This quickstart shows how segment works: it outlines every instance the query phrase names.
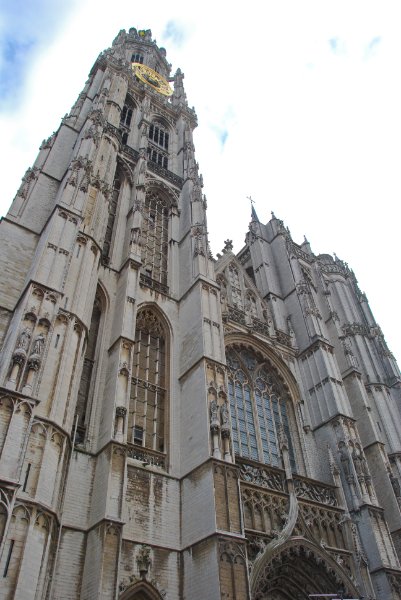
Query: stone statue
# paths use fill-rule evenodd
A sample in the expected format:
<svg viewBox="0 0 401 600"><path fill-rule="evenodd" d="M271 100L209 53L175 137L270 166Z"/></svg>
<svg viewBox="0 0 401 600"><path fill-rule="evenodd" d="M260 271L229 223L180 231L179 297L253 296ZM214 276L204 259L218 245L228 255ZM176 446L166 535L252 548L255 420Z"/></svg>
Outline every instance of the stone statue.
<svg viewBox="0 0 401 600"><path fill-rule="evenodd" d="M31 333L29 329L30 328L25 328L20 334L17 343L17 348L21 349L26 350L29 344L29 341L31 337Z"/></svg>
<svg viewBox="0 0 401 600"><path fill-rule="evenodd" d="M32 354L41 355L41 354L43 350L45 339L44 335L41 332L35 339L33 344L32 353Z"/></svg>
<svg viewBox="0 0 401 600"><path fill-rule="evenodd" d="M225 402L221 405L220 409L221 417L223 425L224 425L228 424L229 416L228 404L229 403Z"/></svg>
<svg viewBox="0 0 401 600"><path fill-rule="evenodd" d="M210 404L210 415L211 423L218 421L218 405L216 400L214 399L213 399Z"/></svg>
<svg viewBox="0 0 401 600"><path fill-rule="evenodd" d="M361 460L360 452L355 447L352 454L352 457L356 473L359 476L363 475Z"/></svg>

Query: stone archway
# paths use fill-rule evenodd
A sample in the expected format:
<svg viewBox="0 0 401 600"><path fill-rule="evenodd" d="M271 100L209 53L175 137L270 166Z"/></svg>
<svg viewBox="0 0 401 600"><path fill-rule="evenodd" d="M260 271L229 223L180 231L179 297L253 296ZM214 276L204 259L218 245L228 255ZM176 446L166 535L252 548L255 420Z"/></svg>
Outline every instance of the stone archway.
<svg viewBox="0 0 401 600"><path fill-rule="evenodd" d="M153 585L146 581L139 581L130 586L126 589L124 591L119 598L119 600L162 600L162 596L160 594Z"/></svg>
<svg viewBox="0 0 401 600"><path fill-rule="evenodd" d="M303 538L292 539L276 549L266 562L252 590L252 600L309 600L309 594L324 593L337 593L341 590L345 597L359 597L360 594L343 568L323 549Z"/></svg>

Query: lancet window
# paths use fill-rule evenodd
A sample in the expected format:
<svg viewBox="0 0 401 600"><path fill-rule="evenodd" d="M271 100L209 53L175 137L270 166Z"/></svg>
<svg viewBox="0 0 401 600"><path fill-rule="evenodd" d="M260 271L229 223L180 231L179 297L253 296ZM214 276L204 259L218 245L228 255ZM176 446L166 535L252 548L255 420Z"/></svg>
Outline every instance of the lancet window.
<svg viewBox="0 0 401 600"><path fill-rule="evenodd" d="M119 168L117 169L113 184L113 189L111 199L109 205L109 212L105 236L102 251L102 258L104 262L108 261L110 255L110 251L114 226L117 210L119 194L120 194L122 179L122 174Z"/></svg>
<svg viewBox="0 0 401 600"><path fill-rule="evenodd" d="M132 118L133 110L131 107L126 104L125 104L122 111L121 115L120 124L126 127L130 127Z"/></svg>
<svg viewBox="0 0 401 600"><path fill-rule="evenodd" d="M169 203L167 199L163 197L156 191L149 191L146 196L143 217L142 231L141 235L142 251L142 259L144 274L163 285L167 285L168 245Z"/></svg>
<svg viewBox="0 0 401 600"><path fill-rule="evenodd" d="M165 452L165 414L167 398L167 385L166 368L167 364L166 349L166 330L158 316L150 309L143 309L138 314L136 325L135 342L130 401L130 411L129 420L131 443L143 446L159 452Z"/></svg>
<svg viewBox="0 0 401 600"><path fill-rule="evenodd" d="M279 379L272 370L268 362L250 348L228 348L226 354L229 371L229 393L234 450L237 455L279 467L283 467L278 442L280 431L283 430L289 440L289 455L292 468L296 470L294 451L290 425L293 421L292 408L284 388Z"/></svg>
<svg viewBox="0 0 401 600"><path fill-rule="evenodd" d="M94 302L85 355L78 394L76 410L77 418L77 435L76 440L79 444L84 441L88 418L88 410L91 393L93 394L93 383L96 370L96 362L98 358L97 347L98 343L102 313L102 308L101 293L98 289Z"/></svg>
<svg viewBox="0 0 401 600"><path fill-rule="evenodd" d="M148 159L153 162L158 164L167 170L168 166L169 133L166 127L161 123L155 122L149 126L149 143L147 151Z"/></svg>
<svg viewBox="0 0 401 600"><path fill-rule="evenodd" d="M132 101L129 96L127 96L123 108L121 112L120 121L120 129L122 137L122 143L125 145L128 141L128 137L130 132L132 119L134 110L134 106Z"/></svg>

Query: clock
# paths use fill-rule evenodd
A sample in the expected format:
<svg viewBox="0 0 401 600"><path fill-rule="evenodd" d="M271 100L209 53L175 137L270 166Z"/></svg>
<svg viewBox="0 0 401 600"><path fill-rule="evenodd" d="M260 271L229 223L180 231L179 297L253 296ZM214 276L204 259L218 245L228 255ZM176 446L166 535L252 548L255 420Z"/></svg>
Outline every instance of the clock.
<svg viewBox="0 0 401 600"><path fill-rule="evenodd" d="M166 96L171 96L173 93L173 91L166 79L157 72L149 67L140 63L132 62L132 68L134 73L139 80L148 85L153 89L159 93Z"/></svg>

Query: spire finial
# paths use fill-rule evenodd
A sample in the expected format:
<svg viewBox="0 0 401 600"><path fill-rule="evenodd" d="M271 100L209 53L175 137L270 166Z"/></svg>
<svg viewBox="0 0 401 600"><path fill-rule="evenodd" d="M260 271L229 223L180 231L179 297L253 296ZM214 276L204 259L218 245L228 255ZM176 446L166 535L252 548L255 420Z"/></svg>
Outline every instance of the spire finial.
<svg viewBox="0 0 401 600"><path fill-rule="evenodd" d="M250 201L251 205L251 220L259 222L258 216L257 215L254 206L255 201L253 200L251 196L249 196L246 198Z"/></svg>

